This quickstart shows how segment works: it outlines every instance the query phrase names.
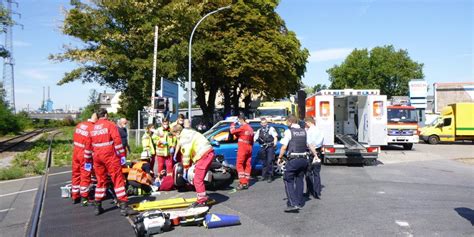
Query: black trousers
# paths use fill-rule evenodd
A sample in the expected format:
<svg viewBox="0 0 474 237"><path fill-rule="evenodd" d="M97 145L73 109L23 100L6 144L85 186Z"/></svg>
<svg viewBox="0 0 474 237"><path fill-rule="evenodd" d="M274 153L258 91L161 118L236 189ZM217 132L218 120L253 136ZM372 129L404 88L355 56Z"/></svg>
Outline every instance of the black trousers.
<svg viewBox="0 0 474 237"><path fill-rule="evenodd" d="M128 180L130 181L128 181L130 185L136 188L140 188L144 191L146 192L150 192L152 191L151 186L145 184L137 183L139 182Z"/></svg>
<svg viewBox="0 0 474 237"><path fill-rule="evenodd" d="M263 164L262 175L262 177L272 178L273 176L273 161L275 157L275 149L272 145L271 147L263 148L260 149L258 154Z"/></svg>
<svg viewBox="0 0 474 237"><path fill-rule="evenodd" d="M303 195L304 187L304 175L307 170L308 164L308 160L304 158L299 158L295 159L292 159L287 162L285 167L286 169L284 175L285 190L287 195L287 206L299 206L301 207L304 203Z"/></svg>
<svg viewBox="0 0 474 237"><path fill-rule="evenodd" d="M309 164L308 168L305 174L306 186L307 193L311 195L316 198L320 198L322 189L320 173L321 167L321 163L317 163L315 164Z"/></svg>

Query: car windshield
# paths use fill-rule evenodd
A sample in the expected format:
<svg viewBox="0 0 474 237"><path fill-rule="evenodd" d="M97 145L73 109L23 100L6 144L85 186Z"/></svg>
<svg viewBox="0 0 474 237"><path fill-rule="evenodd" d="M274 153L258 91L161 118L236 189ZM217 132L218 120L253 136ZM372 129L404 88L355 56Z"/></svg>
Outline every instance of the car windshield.
<svg viewBox="0 0 474 237"><path fill-rule="evenodd" d="M257 115L260 116L286 116L286 110L284 109L260 109L258 110L257 111Z"/></svg>
<svg viewBox="0 0 474 237"><path fill-rule="evenodd" d="M418 122L417 114L416 110L412 109L394 108L389 108L388 111L388 121L393 122Z"/></svg>
<svg viewBox="0 0 474 237"><path fill-rule="evenodd" d="M223 125L219 125L221 126L214 126L210 129L204 133L202 134L206 137L209 137L210 136L215 132L221 128L222 128Z"/></svg>

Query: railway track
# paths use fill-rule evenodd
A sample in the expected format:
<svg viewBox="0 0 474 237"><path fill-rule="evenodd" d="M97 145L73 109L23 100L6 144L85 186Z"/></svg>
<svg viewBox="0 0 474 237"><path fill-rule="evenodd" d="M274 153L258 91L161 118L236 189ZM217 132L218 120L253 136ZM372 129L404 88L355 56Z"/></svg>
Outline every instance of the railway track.
<svg viewBox="0 0 474 237"><path fill-rule="evenodd" d="M0 153L6 151L40 134L49 130L46 129L38 129L33 131L5 140L0 142Z"/></svg>

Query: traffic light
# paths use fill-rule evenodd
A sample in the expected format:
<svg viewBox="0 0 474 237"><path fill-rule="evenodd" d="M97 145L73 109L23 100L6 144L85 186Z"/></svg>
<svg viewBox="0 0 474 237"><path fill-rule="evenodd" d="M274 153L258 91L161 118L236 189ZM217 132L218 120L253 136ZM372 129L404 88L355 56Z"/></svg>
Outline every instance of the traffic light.
<svg viewBox="0 0 474 237"><path fill-rule="evenodd" d="M155 98L155 109L159 112L165 112L167 109L167 102L166 98L158 97L159 98Z"/></svg>

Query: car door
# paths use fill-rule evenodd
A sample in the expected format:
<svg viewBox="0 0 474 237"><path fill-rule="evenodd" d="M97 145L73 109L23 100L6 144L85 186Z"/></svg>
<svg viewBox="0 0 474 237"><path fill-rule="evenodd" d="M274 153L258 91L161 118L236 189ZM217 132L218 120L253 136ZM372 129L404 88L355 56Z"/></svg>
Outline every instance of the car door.
<svg viewBox="0 0 474 237"><path fill-rule="evenodd" d="M235 166L236 164L237 150L238 146L237 145L237 141L234 136L230 134L230 131L228 126L219 129L210 136L209 140L210 140L215 152L215 155L222 155L226 161L230 164ZM217 143L215 142L213 141L217 141Z"/></svg>
<svg viewBox="0 0 474 237"><path fill-rule="evenodd" d="M254 142L252 150L252 159L251 163L252 165L252 169L259 170L260 170L264 167L263 166L262 162L259 156L260 146L261 145L257 142ZM251 124L251 126L254 131L254 133L258 133L257 132L260 127L260 125L258 124Z"/></svg>
<svg viewBox="0 0 474 237"><path fill-rule="evenodd" d="M280 125L274 125L274 127L278 135L278 140L275 152L276 157L278 154L279 156L280 148L281 150L281 145L280 140L282 139L284 135L284 132L287 128L288 130L287 126L279 124Z"/></svg>

